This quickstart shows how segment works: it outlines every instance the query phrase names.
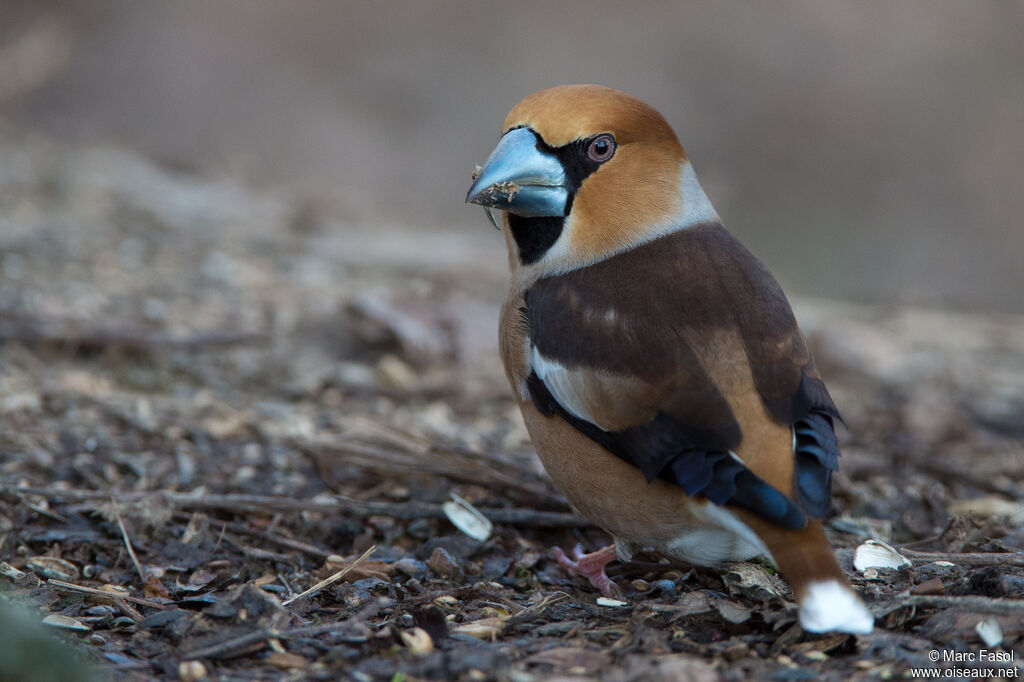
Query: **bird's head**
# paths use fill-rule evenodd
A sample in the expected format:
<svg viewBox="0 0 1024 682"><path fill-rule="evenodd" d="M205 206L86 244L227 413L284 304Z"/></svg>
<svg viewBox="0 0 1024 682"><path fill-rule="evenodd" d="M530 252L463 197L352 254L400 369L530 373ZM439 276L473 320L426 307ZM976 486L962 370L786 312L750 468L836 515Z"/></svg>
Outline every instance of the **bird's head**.
<svg viewBox="0 0 1024 682"><path fill-rule="evenodd" d="M504 211L520 265L540 264L546 272L565 271L599 260L696 221L718 218L692 175L686 156L671 127L654 108L618 90L595 85L566 85L539 91L519 102L506 117L498 144L476 175L465 201Z"/></svg>

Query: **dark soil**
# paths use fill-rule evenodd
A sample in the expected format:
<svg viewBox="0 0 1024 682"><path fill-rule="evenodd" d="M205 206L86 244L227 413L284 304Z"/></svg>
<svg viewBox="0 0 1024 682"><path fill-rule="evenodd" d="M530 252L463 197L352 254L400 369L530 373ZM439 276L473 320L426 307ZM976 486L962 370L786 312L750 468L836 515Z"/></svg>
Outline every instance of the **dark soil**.
<svg viewBox="0 0 1024 682"><path fill-rule="evenodd" d="M929 660L930 651L1021 651L1024 623L1024 322L1016 319L796 299L796 309L847 424L828 531L853 581L879 619L871 636L808 635L798 627L790 591L763 561L712 570L672 564L650 555L611 569L628 603L610 607L551 560L551 546L600 548L609 538L573 513L539 468L498 363L494 335L505 270L502 239L481 219L481 235L389 230L351 218L328 200L255 193L227 182L167 172L130 153L107 149L61 150L47 141L0 133L0 463L0 591L25 606L34 622L55 614L47 631L72 644L100 673L121 679L608 680L886 679L907 676L912 667L954 666ZM455 528L441 509L453 492L495 521L488 540L473 540ZM870 537L893 544L913 566L857 572L852 549ZM296 596L348 566L348 573L306 596ZM1000 634L998 643L982 644L979 627Z"/></svg>

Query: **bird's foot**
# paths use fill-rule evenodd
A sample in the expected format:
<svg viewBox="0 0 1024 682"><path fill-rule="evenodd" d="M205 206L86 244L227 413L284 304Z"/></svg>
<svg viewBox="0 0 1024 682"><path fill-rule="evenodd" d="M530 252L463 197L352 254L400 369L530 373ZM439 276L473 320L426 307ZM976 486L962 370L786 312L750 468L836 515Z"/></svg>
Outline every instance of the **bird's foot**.
<svg viewBox="0 0 1024 682"><path fill-rule="evenodd" d="M598 589L605 597L622 599L623 594L619 587L607 575L604 568L609 562L618 559L614 545L610 545L592 553L584 553L581 545L576 545L572 551L571 560L560 547L555 547L552 551L555 558L558 562L569 574L587 578L591 585Z"/></svg>

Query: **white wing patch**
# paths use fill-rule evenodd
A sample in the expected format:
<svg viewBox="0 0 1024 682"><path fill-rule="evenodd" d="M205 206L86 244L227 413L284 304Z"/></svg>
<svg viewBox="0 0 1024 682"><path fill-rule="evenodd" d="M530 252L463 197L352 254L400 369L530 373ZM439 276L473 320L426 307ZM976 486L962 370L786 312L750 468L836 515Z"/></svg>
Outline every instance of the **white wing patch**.
<svg viewBox="0 0 1024 682"><path fill-rule="evenodd" d="M570 370L555 361L543 357L535 347L531 347L530 364L533 370L544 383L550 393L567 412L578 418L599 426L594 418L590 415L576 391Z"/></svg>

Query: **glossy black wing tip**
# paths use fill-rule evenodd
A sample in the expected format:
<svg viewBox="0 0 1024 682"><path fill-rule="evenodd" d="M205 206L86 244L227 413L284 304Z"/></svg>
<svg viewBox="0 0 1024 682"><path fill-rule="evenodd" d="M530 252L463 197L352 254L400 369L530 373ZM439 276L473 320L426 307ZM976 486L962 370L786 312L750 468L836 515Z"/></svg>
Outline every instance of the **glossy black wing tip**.
<svg viewBox="0 0 1024 682"><path fill-rule="evenodd" d="M771 522L786 528L798 529L807 526L807 517L790 498L760 478L745 466L742 461L726 451L686 452L674 459L660 477L682 487L689 496L702 494L711 502L718 505L732 505L746 509Z"/></svg>
<svg viewBox="0 0 1024 682"><path fill-rule="evenodd" d="M806 527L808 521L805 513L790 498L746 469L738 479L737 493L730 503L746 509L784 528L799 529Z"/></svg>
<svg viewBox="0 0 1024 682"><path fill-rule="evenodd" d="M833 410L812 409L808 415L794 424L795 444L795 486L798 503L808 514L816 518L821 518L827 515L831 505L831 474L839 470L839 459L840 453L833 423L835 416Z"/></svg>

